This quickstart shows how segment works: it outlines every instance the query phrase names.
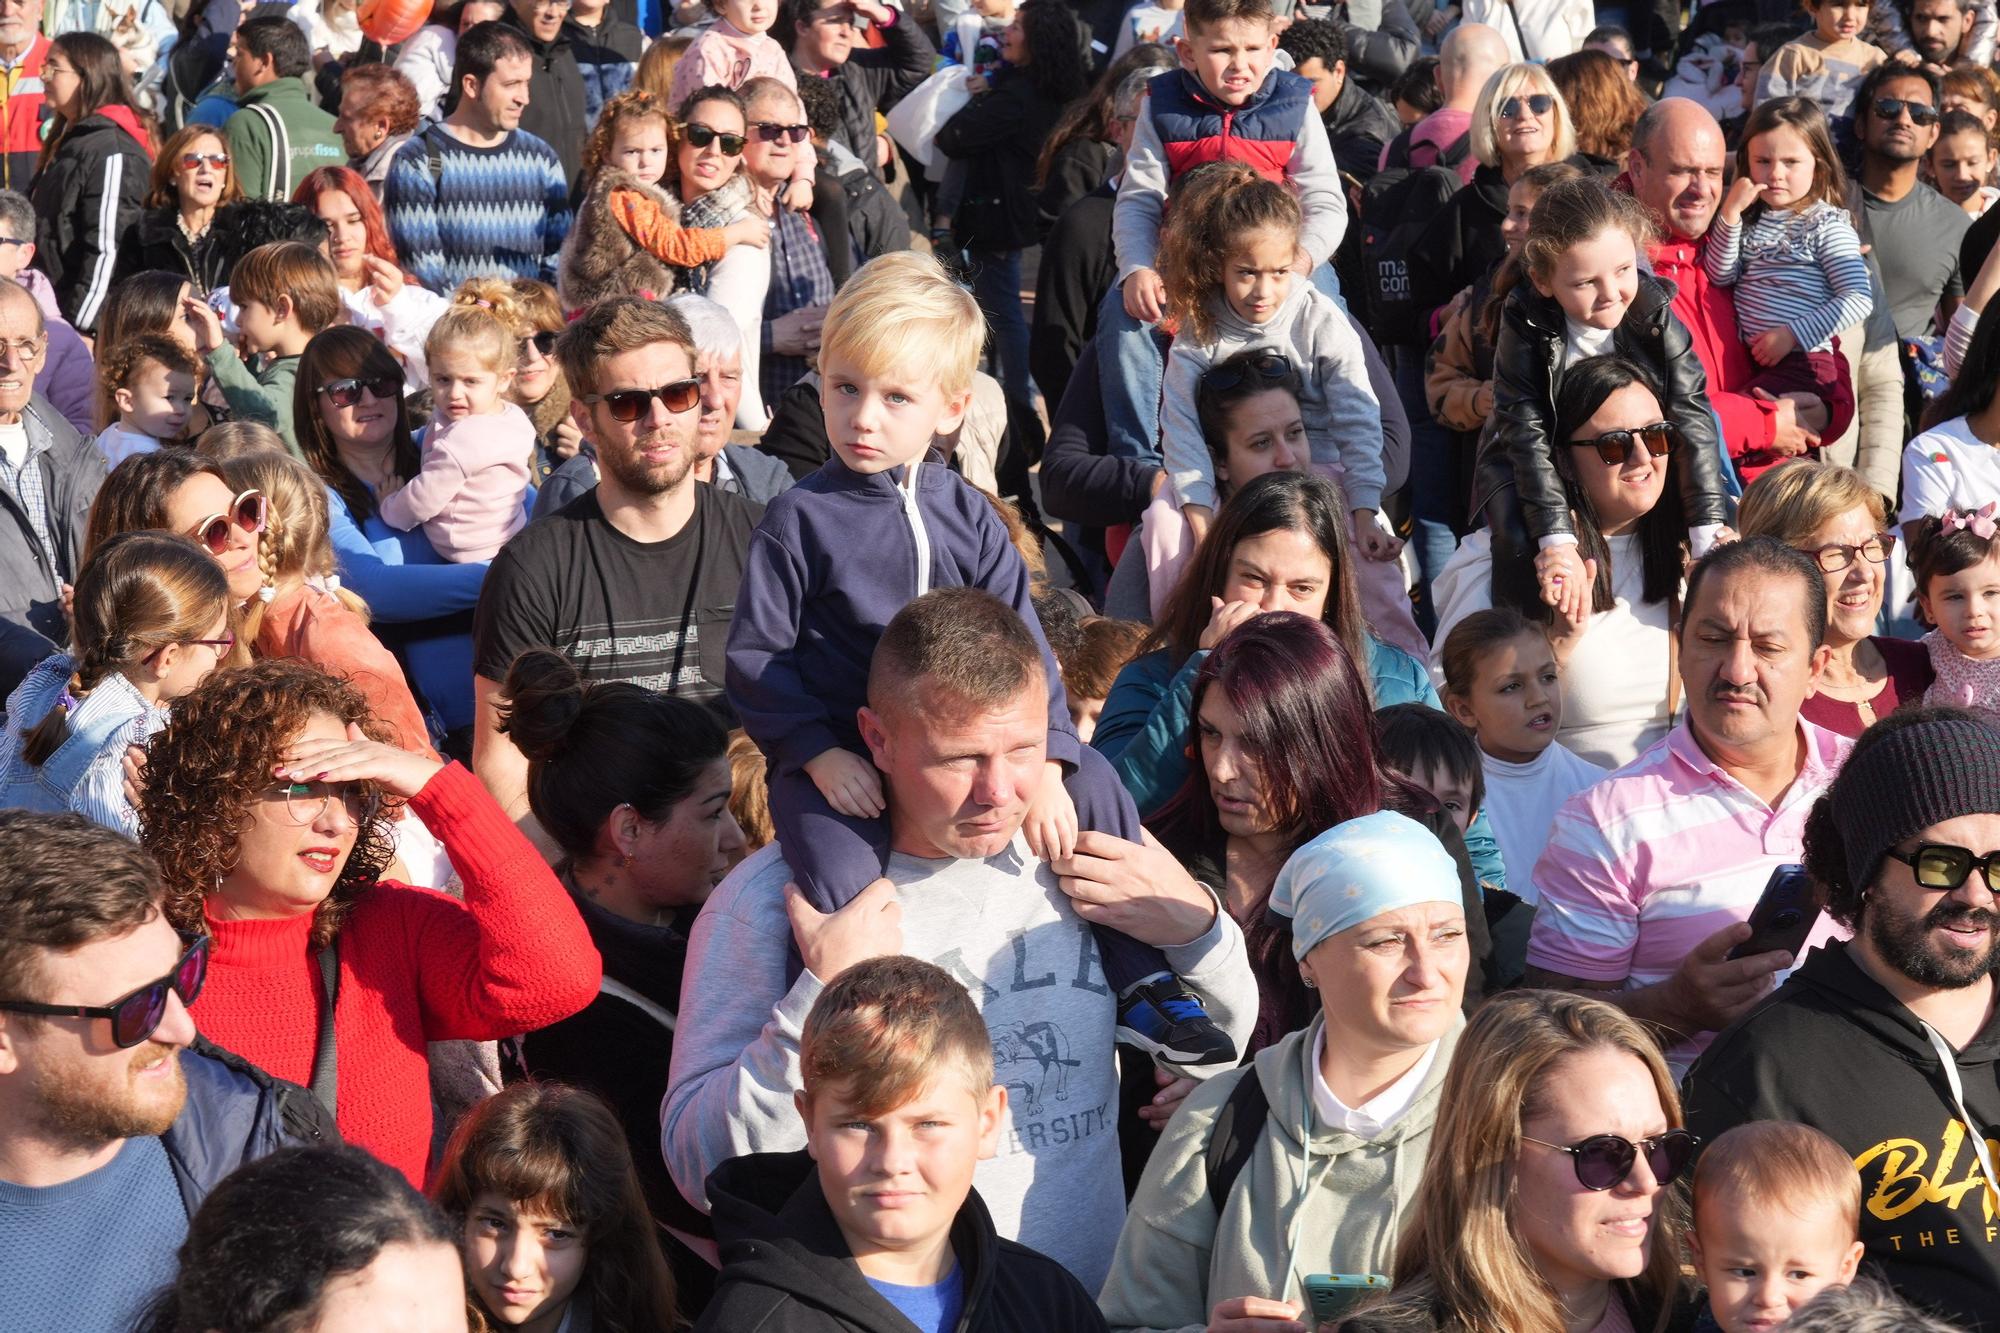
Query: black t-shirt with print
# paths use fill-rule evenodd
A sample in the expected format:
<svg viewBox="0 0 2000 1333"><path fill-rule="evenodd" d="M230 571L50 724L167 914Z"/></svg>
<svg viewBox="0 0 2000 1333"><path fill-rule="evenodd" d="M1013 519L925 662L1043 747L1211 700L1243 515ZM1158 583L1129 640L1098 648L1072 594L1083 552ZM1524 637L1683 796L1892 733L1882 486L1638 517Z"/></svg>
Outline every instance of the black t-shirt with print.
<svg viewBox="0 0 2000 1333"><path fill-rule="evenodd" d="M734 721L724 696L725 646L751 534L763 507L697 482L694 512L679 534L658 543L639 542L618 531L604 516L595 488L515 535L492 562L481 592L474 623L475 671L492 682L504 681L512 661L527 648L546 646L564 653L586 679L628 681L704 704L731 726Z"/></svg>

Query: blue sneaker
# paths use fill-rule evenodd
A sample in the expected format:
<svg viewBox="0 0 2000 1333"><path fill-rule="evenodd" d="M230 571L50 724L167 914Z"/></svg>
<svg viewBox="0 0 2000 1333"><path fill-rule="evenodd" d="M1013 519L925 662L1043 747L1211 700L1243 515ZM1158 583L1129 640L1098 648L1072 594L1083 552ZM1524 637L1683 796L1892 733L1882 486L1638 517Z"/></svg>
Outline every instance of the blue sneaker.
<svg viewBox="0 0 2000 1333"><path fill-rule="evenodd" d="M1167 976L1134 984L1119 1000L1116 1040L1142 1049L1161 1062L1184 1066L1235 1063L1239 1055L1232 1041L1207 1014L1201 1000L1176 977Z"/></svg>

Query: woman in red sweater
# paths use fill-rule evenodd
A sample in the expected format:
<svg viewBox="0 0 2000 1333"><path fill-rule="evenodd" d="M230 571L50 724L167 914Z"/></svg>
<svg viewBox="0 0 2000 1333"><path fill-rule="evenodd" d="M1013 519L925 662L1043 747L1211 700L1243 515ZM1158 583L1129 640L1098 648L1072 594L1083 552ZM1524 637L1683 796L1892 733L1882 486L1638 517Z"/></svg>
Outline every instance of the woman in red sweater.
<svg viewBox="0 0 2000 1333"><path fill-rule="evenodd" d="M446 1039L494 1040L538 1029L584 1009L597 995L601 962L574 904L531 845L467 769L385 744L388 731L353 687L298 661L267 661L217 674L177 702L173 721L149 745L141 840L162 865L170 917L180 929L209 932L213 940L208 979L193 1012L205 1036L280 1077L331 1094L340 1133L422 1184L434 1135L426 1043ZM464 899L377 878L391 856L390 811L404 802L442 842L464 886ZM322 1058L323 970L335 976L330 1061Z"/></svg>

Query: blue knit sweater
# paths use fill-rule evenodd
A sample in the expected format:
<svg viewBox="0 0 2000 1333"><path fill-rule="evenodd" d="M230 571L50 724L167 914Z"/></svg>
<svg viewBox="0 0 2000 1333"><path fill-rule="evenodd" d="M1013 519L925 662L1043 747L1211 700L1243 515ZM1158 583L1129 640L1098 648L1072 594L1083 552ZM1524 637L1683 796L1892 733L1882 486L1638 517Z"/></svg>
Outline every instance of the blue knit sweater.
<svg viewBox="0 0 2000 1333"><path fill-rule="evenodd" d="M392 243L407 268L429 289L447 294L468 278L485 276L518 277L555 283L558 250L570 224L567 180L561 161L550 146L527 131L515 130L495 148L478 148L462 142L434 123L405 143L393 159L384 186L384 209Z"/></svg>
<svg viewBox="0 0 2000 1333"><path fill-rule="evenodd" d="M7 1280L0 1284L0 1326L12 1330L73 1330L77 1333L123 1333L155 1290L174 1278L176 1250L187 1234L188 1216L169 1158L159 1137L129 1139L104 1167L64 1184L34 1189L0 1181L0 1253L6 1254Z"/></svg>

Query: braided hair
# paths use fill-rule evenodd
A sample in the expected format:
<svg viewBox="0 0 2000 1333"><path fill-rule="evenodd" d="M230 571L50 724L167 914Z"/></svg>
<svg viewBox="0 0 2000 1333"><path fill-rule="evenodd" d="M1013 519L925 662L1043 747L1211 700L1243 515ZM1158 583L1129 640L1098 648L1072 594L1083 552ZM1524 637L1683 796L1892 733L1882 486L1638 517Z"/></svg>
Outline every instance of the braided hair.
<svg viewBox="0 0 2000 1333"><path fill-rule="evenodd" d="M160 531L144 530L116 534L100 543L76 579L73 609L73 670L62 697L23 739L24 761L37 767L49 761L69 735L69 717L107 675L129 673L162 648L203 636L231 610L228 580L218 564L190 538Z"/></svg>

